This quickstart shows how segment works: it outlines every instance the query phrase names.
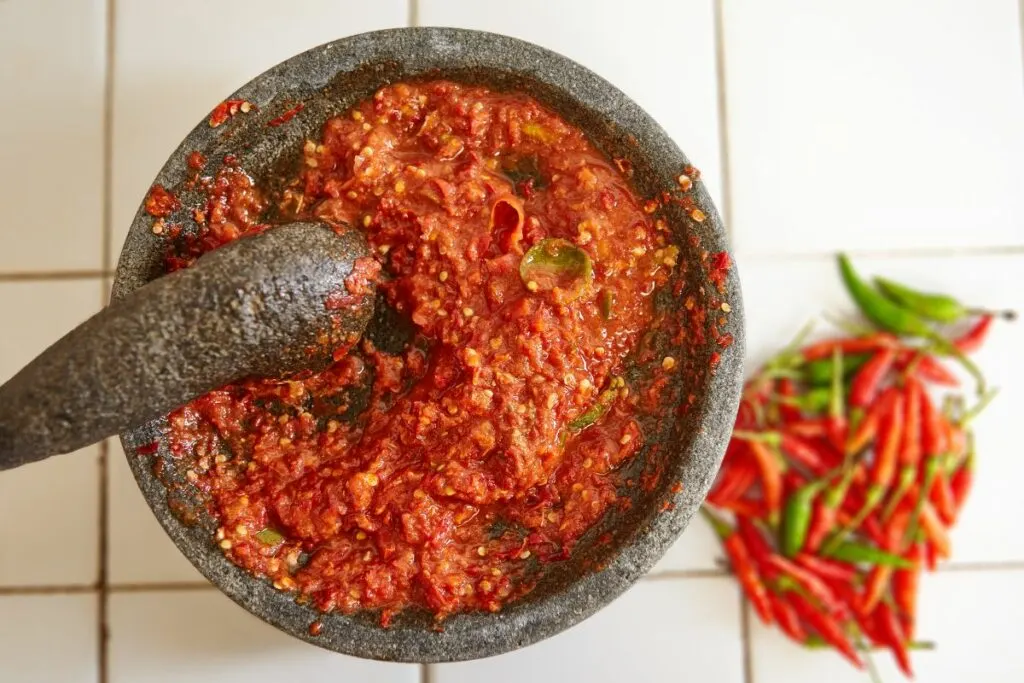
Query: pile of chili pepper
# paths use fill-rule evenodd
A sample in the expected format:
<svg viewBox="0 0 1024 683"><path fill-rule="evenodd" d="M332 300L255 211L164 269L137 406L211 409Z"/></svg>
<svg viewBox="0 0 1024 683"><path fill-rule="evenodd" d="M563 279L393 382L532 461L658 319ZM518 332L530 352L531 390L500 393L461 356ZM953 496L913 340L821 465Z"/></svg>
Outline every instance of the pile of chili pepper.
<svg viewBox="0 0 1024 683"><path fill-rule="evenodd" d="M969 309L952 297L918 291L883 278L862 279L845 255L838 257L842 280L867 324L845 325L842 335L804 345L806 331L747 382L732 437L719 475L702 511L719 536L732 569L759 618L804 646L830 646L856 666L863 668L872 648L890 649L903 673L912 677L910 650L928 645L915 642L917 588L922 571L951 556L949 530L959 517L972 484L975 460L971 422L995 394L968 355L980 349L997 317L1013 318L1013 313ZM947 362L958 362L976 382L976 392L964 392Z"/></svg>

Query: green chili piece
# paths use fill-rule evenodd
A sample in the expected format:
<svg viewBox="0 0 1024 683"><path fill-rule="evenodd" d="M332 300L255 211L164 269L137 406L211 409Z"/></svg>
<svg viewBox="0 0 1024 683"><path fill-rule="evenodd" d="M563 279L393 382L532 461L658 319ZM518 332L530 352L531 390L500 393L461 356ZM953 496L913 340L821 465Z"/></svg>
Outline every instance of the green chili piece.
<svg viewBox="0 0 1024 683"><path fill-rule="evenodd" d="M601 292L599 300L599 304L602 317L605 320L610 320L615 317L615 309L614 311L615 297L614 292L610 289L604 288Z"/></svg>
<svg viewBox="0 0 1024 683"><path fill-rule="evenodd" d="M929 326L919 315L889 299L859 276L845 254L839 254L838 259L842 278L847 290L865 316L881 328L901 335L924 338L933 341L938 353L955 357L976 381L979 395L986 392L986 381L977 365L956 348L952 343Z"/></svg>
<svg viewBox="0 0 1024 683"><path fill-rule="evenodd" d="M570 298L577 298L591 282L593 278L593 270L591 260L585 251L566 239L550 238L540 241L526 252L520 263L520 276L529 291L548 291L558 288L566 292Z"/></svg>
<svg viewBox="0 0 1024 683"><path fill-rule="evenodd" d="M833 366L833 360L829 358L809 362L804 369L804 380L814 386L828 385L832 382ZM862 366L871 358L871 354L856 354L844 357L843 376L844 380L850 379L858 369Z"/></svg>
<svg viewBox="0 0 1024 683"><path fill-rule="evenodd" d="M887 298L860 277L845 254L840 254L838 258L842 278L848 292L865 316L883 329L902 335L930 338L934 338L935 333L919 316Z"/></svg>
<svg viewBox="0 0 1024 683"><path fill-rule="evenodd" d="M852 564L865 564L878 565L903 569L913 568L914 564L910 560L882 550L876 547L849 541L843 541L830 547L826 547L827 552L825 554L833 559Z"/></svg>
<svg viewBox="0 0 1024 683"><path fill-rule="evenodd" d="M789 497L784 510L781 529L781 548L785 556L792 557L799 553L806 541L811 520L814 500L824 486L827 480L823 479L806 484L797 490Z"/></svg>
<svg viewBox="0 0 1024 683"><path fill-rule="evenodd" d="M1002 311L988 311L966 307L960 301L949 295L919 291L883 277L874 277L875 283L881 291L893 301L922 317L942 323L953 323L971 315L992 313L1008 320L1016 319L1016 312L1008 310Z"/></svg>
<svg viewBox="0 0 1024 683"><path fill-rule="evenodd" d="M599 395L595 404L568 424L569 429L573 431L580 431L592 425L605 415L614 403L619 394L619 390L625 386L625 381L619 377L613 377L608 388Z"/></svg>
<svg viewBox="0 0 1024 683"><path fill-rule="evenodd" d="M256 539L266 545L272 546L277 544L284 540L284 536L278 531L269 527L263 529L255 534Z"/></svg>

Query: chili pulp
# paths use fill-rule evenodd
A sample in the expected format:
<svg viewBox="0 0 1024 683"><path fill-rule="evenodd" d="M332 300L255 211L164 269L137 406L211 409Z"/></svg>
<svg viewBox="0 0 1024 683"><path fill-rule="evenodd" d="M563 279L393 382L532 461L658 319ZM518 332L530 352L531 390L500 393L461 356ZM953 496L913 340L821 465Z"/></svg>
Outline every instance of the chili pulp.
<svg viewBox="0 0 1024 683"><path fill-rule="evenodd" d="M210 497L220 547L233 562L328 611L380 610L385 626L404 607L425 606L439 617L469 609L495 610L529 590L539 563L567 558L577 540L618 500L616 470L636 453L644 441L623 374L627 357L653 319L652 293L667 280L679 254L644 211L620 170L593 147L579 131L525 95L438 81L387 86L346 114L326 121L321 140L304 143L301 171L272 197L231 164L207 182L209 201L196 215L200 233L178 236L167 268L186 267L204 252L265 226L260 222L270 208L286 219L312 217L365 232L386 275L378 287L390 306L413 322L416 338L397 352L365 342L322 373L286 380L253 378L194 400L170 416L172 453L196 458L187 478ZM660 366L670 373L676 361L667 357Z"/></svg>

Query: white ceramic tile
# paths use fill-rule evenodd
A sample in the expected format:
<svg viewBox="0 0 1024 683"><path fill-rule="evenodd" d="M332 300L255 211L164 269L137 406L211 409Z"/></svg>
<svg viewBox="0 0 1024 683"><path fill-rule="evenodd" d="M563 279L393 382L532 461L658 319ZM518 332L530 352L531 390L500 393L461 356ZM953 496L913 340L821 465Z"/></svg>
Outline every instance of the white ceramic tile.
<svg viewBox="0 0 1024 683"><path fill-rule="evenodd" d="M119 441L111 438L108 459L109 485L109 514L108 519L109 579L112 584L130 584L177 582L205 582L206 580L180 552L157 521L142 495L129 468Z"/></svg>
<svg viewBox="0 0 1024 683"><path fill-rule="evenodd" d="M0 4L0 99L4 103L0 131L0 206L4 207L3 223L0 227L0 271L49 271L67 269L98 269L101 265L103 174L103 101L105 70L105 0L8 0Z"/></svg>
<svg viewBox="0 0 1024 683"><path fill-rule="evenodd" d="M652 570L652 574L668 571L691 570L711 570L718 569L715 560L722 555L719 542L705 520L696 514L690 524L681 536L670 548Z"/></svg>
<svg viewBox="0 0 1024 683"><path fill-rule="evenodd" d="M109 611L109 683L204 683L208 681L223 683L269 683L273 681L373 681L377 683L416 683L419 674L417 666L374 662L331 653L288 636L254 617L215 590L125 593L111 595Z"/></svg>
<svg viewBox="0 0 1024 683"><path fill-rule="evenodd" d="M632 97L667 130L701 173L720 209L720 166L714 24L711 0L634 0L626 4L618 0L521 0L513 10L497 4L475 0L419 0L421 25L440 25L485 30L517 37L559 52L590 68Z"/></svg>
<svg viewBox="0 0 1024 683"><path fill-rule="evenodd" d="M16 683L98 683L98 621L97 617L98 597L94 594L75 594L71 595L20 595L0 596L0 675L0 680Z"/></svg>
<svg viewBox="0 0 1024 683"><path fill-rule="evenodd" d="M185 0L169 3L153 3L147 0L120 0L117 6L114 111L113 211L114 231L112 258L116 261L128 228L155 175L186 134L225 97L268 68L302 51L344 36L379 29L405 25L408 13L407 0L377 0L368 3L355 0L308 0L299 4L274 0Z"/></svg>
<svg viewBox="0 0 1024 683"><path fill-rule="evenodd" d="M935 643L935 650L912 652L911 657L917 680L929 683L954 683L965 680L1007 683L1021 680L1024 673L1024 653L1018 645L1016 617L1024 606L1024 571L938 572L923 578L918 608L918 639ZM754 617L751 644L755 683L861 683L868 678L831 651L808 651L797 646L773 629L766 629ZM879 652L873 656L883 681L904 681L888 652Z"/></svg>
<svg viewBox="0 0 1024 683"><path fill-rule="evenodd" d="M1024 368L1018 356L1024 345L1024 325L1004 323L994 328L987 346L974 358L994 384L1000 387L1001 393L976 422L978 456L975 487L953 534L953 563L1024 561L1024 537L1018 532L1018 520L1024 517L1024 499L1018 493L1017 483L1024 480L1024 459L1020 458L1016 428L1020 408L1024 403ZM740 263L748 330L750 371L787 343L808 318L824 311L851 313L855 310L844 292L832 259L781 260L749 259ZM863 275L882 274L925 290L950 292L971 305L1024 310L1024 255L997 256L859 259L854 262Z"/></svg>
<svg viewBox="0 0 1024 683"><path fill-rule="evenodd" d="M500 683L586 681L593 683L618 683L622 681L714 681L718 683L738 683L743 680L738 593L730 578L645 580L590 619L564 633L519 651L493 658L464 663L431 666L431 682L436 683Z"/></svg>
<svg viewBox="0 0 1024 683"><path fill-rule="evenodd" d="M98 452L96 448L88 448L81 451L0 473L0 519L9 520L0 526L0 547L8 549L0 554L0 585L34 585L87 584L96 581L98 562L98 493L99 479ZM57 339L98 309L100 290L99 279L54 282L0 283L0 320L5 321L0 339L0 382L5 381Z"/></svg>
<svg viewBox="0 0 1024 683"><path fill-rule="evenodd" d="M877 250L1024 244L1024 202L1019 161L1024 153L1024 96L1021 86L1020 20L1017 0L960 1L870 0L842 5L806 0L726 0L724 17L734 237L739 250L765 253L829 251L837 249Z"/></svg>

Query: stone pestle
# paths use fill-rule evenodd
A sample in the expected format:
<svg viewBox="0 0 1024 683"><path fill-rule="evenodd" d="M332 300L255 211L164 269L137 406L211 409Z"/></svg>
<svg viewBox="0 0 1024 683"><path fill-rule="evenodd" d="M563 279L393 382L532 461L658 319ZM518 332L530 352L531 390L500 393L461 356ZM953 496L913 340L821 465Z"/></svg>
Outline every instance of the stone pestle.
<svg viewBox="0 0 1024 683"><path fill-rule="evenodd" d="M0 388L0 471L75 450L153 420L207 392L248 376L280 377L298 371L324 369L338 350L360 338L374 310L374 284L363 276L377 267L369 258L370 251L364 236L355 230L338 233L322 223L289 223L237 240L200 257L193 266L156 279L108 307L65 335Z"/></svg>

